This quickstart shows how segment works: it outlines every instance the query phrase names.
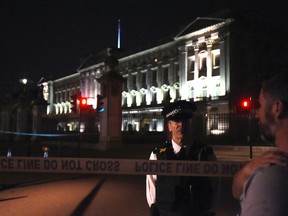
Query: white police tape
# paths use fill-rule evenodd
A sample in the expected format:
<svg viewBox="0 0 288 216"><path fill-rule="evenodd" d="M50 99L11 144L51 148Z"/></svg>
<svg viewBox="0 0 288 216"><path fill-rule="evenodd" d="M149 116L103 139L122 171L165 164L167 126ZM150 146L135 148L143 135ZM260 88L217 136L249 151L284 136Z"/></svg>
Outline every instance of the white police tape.
<svg viewBox="0 0 288 216"><path fill-rule="evenodd" d="M53 158L25 157L0 157L0 171L5 172L34 172L57 173L74 173L97 174L120 174L143 175L150 174L159 175L188 176L201 176L224 177L231 177L243 166L244 162L213 161L206 162L202 161L193 161L149 160L127 159L88 158Z"/></svg>

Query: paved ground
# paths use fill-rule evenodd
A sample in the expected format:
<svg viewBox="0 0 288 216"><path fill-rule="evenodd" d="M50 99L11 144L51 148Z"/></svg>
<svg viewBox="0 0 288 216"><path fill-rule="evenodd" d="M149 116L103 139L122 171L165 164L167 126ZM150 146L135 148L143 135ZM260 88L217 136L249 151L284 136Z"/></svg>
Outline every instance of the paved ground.
<svg viewBox="0 0 288 216"><path fill-rule="evenodd" d="M8 187L0 189L0 207L2 216L9 216L13 215L30 216L32 211L35 216L51 215L58 216L93 216L97 215L106 216L145 216L149 215L149 210L145 196L145 176L121 175L85 175L63 174L45 174L33 173L28 175L23 173L1 173L1 178L0 183L6 182ZM236 215L238 207L238 202L232 198L231 191L231 186L232 178L222 178L219 182L219 189L216 198L214 210L217 216L229 216Z"/></svg>

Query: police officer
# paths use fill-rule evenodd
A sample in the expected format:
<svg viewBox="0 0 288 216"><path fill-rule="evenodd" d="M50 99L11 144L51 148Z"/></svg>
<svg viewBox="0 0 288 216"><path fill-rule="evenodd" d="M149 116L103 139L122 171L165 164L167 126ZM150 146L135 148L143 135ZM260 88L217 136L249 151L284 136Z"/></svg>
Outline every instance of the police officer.
<svg viewBox="0 0 288 216"><path fill-rule="evenodd" d="M166 176L146 175L146 195L147 201L150 207L151 216L155 216L159 215L164 216L199 216L214 215L211 211L211 206L213 198L213 189L209 177ZM154 149L150 156L150 160L186 160L201 161L216 160L212 148L198 142L192 141L191 132L191 120L196 109L195 103L186 101L177 101L164 107L162 113L166 122L169 135L169 138L162 147Z"/></svg>

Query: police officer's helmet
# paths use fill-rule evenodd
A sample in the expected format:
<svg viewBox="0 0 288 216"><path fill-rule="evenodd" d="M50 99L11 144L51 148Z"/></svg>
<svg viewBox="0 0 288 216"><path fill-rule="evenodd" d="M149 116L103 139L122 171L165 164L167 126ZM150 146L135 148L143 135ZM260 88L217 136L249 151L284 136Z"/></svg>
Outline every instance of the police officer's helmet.
<svg viewBox="0 0 288 216"><path fill-rule="evenodd" d="M197 107L195 103L194 102L190 102L185 100L180 100L182 101L177 101L173 103L166 105L163 109L161 113L167 121L168 120L178 120L189 119L193 117L193 113L197 110Z"/></svg>

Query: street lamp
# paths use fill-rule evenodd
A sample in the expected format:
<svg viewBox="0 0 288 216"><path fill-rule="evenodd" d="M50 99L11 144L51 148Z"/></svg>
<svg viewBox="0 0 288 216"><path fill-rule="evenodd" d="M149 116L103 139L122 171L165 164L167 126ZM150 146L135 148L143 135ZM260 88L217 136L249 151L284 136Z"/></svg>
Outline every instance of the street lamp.
<svg viewBox="0 0 288 216"><path fill-rule="evenodd" d="M26 92L28 87L28 85L32 84L33 83L32 80L29 79L24 77L25 78L21 78L20 77L19 82L23 87L23 91Z"/></svg>
<svg viewBox="0 0 288 216"><path fill-rule="evenodd" d="M19 82L24 85L27 85L28 81L28 79L26 78L23 78L19 79Z"/></svg>

